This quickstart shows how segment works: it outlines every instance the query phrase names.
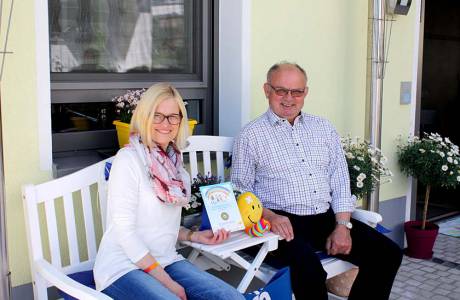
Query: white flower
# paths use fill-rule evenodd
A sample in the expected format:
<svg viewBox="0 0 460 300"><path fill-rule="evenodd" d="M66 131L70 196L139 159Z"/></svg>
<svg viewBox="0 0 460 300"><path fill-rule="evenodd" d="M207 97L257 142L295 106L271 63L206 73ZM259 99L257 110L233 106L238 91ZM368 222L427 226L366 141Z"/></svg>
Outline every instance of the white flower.
<svg viewBox="0 0 460 300"><path fill-rule="evenodd" d="M354 164L353 168L358 171L360 171L360 167L359 167L355 165Z"/></svg>
<svg viewBox="0 0 460 300"><path fill-rule="evenodd" d="M449 175L453 175L453 172L451 171L450 170Z"/></svg>
<svg viewBox="0 0 460 300"><path fill-rule="evenodd" d="M366 174L362 173L360 173L357 178L358 181L362 181L367 178Z"/></svg>
<svg viewBox="0 0 460 300"><path fill-rule="evenodd" d="M452 157L447 157L447 161L450 163L454 162L453 161Z"/></svg>
<svg viewBox="0 0 460 300"><path fill-rule="evenodd" d="M445 157L445 153L443 152L438 152L441 157Z"/></svg>
<svg viewBox="0 0 460 300"><path fill-rule="evenodd" d="M354 156L351 152L347 152L346 155L347 158L352 159L354 158Z"/></svg>
<svg viewBox="0 0 460 300"><path fill-rule="evenodd" d="M456 166L458 163L458 161L456 159L453 161Z"/></svg>
<svg viewBox="0 0 460 300"><path fill-rule="evenodd" d="M362 188L364 185L362 181L358 181L356 184L356 185L358 188Z"/></svg>
<svg viewBox="0 0 460 300"><path fill-rule="evenodd" d="M460 176L457 176L457 181L460 182Z"/></svg>
<svg viewBox="0 0 460 300"><path fill-rule="evenodd" d="M453 153L449 151L450 152L447 152L448 157L449 156L452 156L453 154Z"/></svg>
<svg viewBox="0 0 460 300"><path fill-rule="evenodd" d="M419 151L420 153L424 153L427 151L424 149L420 148Z"/></svg>
<svg viewBox="0 0 460 300"><path fill-rule="evenodd" d="M443 171L447 171L448 170L448 166L447 165L443 165L442 168Z"/></svg>
<svg viewBox="0 0 460 300"><path fill-rule="evenodd" d="M364 158L360 156L356 158L359 159L357 160L364 161Z"/></svg>

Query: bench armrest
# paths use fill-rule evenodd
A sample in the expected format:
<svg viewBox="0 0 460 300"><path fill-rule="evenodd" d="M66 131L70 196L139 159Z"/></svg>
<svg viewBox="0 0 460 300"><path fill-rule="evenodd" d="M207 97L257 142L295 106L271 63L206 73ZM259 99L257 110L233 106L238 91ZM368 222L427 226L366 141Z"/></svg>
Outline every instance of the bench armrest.
<svg viewBox="0 0 460 300"><path fill-rule="evenodd" d="M382 216L378 213L361 209L355 209L355 210L352 214L352 218L353 218L366 224L372 227L376 227L378 223L382 222Z"/></svg>
<svg viewBox="0 0 460 300"><path fill-rule="evenodd" d="M57 268L48 262L44 260L39 260L34 262L35 266L34 267L37 273L38 273L47 281L62 291L78 299L97 300L111 300L112 298L100 292L83 285L77 282L66 275Z"/></svg>

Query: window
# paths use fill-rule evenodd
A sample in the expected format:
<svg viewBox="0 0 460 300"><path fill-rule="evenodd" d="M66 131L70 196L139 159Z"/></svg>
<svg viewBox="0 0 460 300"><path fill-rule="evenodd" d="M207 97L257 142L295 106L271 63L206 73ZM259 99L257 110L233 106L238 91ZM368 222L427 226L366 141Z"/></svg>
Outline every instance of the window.
<svg viewBox="0 0 460 300"><path fill-rule="evenodd" d="M214 1L206 0L49 0L50 61L53 140L53 149L54 157L58 157L57 152L116 147L115 132L111 124L113 116L110 102L113 97L122 94L127 90L148 87L155 82L172 82L179 90L188 104L187 109L190 117L198 120L197 134L212 134L214 121L213 116L213 65L213 21ZM87 119L85 126L75 126L75 120L80 121L82 117Z"/></svg>
<svg viewBox="0 0 460 300"><path fill-rule="evenodd" d="M86 0L52 0L50 4L50 39L51 69L52 73L164 73L191 74L197 71L198 56L201 27L200 17L201 13L200 7L201 1L179 0L98 0L94 1ZM59 78L67 79L76 78L68 76ZM98 78L103 79L103 75Z"/></svg>

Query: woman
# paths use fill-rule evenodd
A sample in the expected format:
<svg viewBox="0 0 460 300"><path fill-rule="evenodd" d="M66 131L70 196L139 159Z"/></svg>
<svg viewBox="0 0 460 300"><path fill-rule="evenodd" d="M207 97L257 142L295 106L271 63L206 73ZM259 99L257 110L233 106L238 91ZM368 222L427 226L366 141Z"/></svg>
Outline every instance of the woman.
<svg viewBox="0 0 460 300"><path fill-rule="evenodd" d="M188 203L190 195L190 177L183 167L179 150L185 146L188 131L187 118L184 102L176 89L169 84L156 84L149 88L143 95L133 115L129 145L118 152L112 166L109 182L107 212L107 230L104 234L95 263L94 273L97 289L115 299L245 299L234 288L217 278L200 270L177 253L175 248L176 242L186 240L208 244L220 243L228 238L228 232L222 230L214 234L210 231L193 232L180 226L181 208Z"/></svg>

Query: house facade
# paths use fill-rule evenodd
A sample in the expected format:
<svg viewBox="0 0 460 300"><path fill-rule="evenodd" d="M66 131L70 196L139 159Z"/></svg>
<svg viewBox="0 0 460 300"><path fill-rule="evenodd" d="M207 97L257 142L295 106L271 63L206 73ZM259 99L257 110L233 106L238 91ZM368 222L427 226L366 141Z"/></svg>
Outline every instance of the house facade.
<svg viewBox="0 0 460 300"><path fill-rule="evenodd" d="M327 118L334 124L340 134L364 137L366 130L366 88L368 61L368 32L369 0L325 1L301 0L278 1L274 0L216 0L212 11L215 30L212 37L214 54L209 62L211 72L208 84L212 89L210 100L213 104L206 122L212 122L211 133L233 137L244 124L262 114L269 106L262 89L267 69L276 62L285 60L295 62L304 67L309 75L309 94L306 99L304 111ZM1 85L1 101L5 188L7 242L14 299L21 299L30 294L30 276L21 189L22 184L43 182L53 178L53 160L52 101L54 86L51 67L48 5L53 1L41 0L15 1L7 47L12 53L6 54ZM393 181L380 187L380 209L386 225L394 230L392 238L403 244L401 224L410 218L412 184L399 170L396 157L397 136L413 133L415 129L419 59L420 14L421 0L413 1L408 15L391 15L393 21L387 23L387 52L384 83L382 119L382 149L388 158L388 165L394 174ZM402 82L409 83L410 91L402 102L401 86ZM7 18L3 17L1 30L2 44L5 38ZM3 16L8 16L10 1L3 1ZM159 81L162 77L154 77L151 82ZM108 102L110 98L100 100Z"/></svg>

